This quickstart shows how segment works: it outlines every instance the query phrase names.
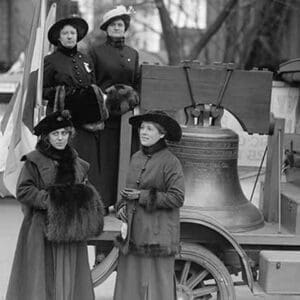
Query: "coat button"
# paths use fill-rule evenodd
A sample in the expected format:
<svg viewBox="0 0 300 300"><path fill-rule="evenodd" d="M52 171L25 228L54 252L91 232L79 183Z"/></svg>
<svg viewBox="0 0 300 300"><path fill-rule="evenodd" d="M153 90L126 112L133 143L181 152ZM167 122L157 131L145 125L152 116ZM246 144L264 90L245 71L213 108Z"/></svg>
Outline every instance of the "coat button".
<svg viewBox="0 0 300 300"><path fill-rule="evenodd" d="M80 78L79 80L80 84L82 81Z"/></svg>
<svg viewBox="0 0 300 300"><path fill-rule="evenodd" d="M139 179L135 182L138 184L140 184L140 180Z"/></svg>
<svg viewBox="0 0 300 300"><path fill-rule="evenodd" d="M78 69L78 65L75 65L75 69Z"/></svg>
<svg viewBox="0 0 300 300"><path fill-rule="evenodd" d="M73 58L72 61L74 63L77 61Z"/></svg>

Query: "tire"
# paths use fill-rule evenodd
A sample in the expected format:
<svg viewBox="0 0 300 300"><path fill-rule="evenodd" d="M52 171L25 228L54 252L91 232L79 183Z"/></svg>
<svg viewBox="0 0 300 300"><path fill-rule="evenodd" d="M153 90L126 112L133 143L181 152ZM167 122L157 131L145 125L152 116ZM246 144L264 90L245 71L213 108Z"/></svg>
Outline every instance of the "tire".
<svg viewBox="0 0 300 300"><path fill-rule="evenodd" d="M236 300L234 285L231 276L221 260L209 250L200 245L192 244L183 242L180 254L177 255L175 261L175 272L177 288L177 300L204 300L208 299L215 300Z"/></svg>

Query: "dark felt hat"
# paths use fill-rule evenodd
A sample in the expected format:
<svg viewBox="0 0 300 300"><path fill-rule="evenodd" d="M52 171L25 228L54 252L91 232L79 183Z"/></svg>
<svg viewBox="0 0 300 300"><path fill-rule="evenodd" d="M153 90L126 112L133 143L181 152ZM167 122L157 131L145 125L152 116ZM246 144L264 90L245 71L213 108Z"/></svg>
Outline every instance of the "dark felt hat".
<svg viewBox="0 0 300 300"><path fill-rule="evenodd" d="M182 135L182 131L180 126L176 120L175 120L171 117L165 112L160 110L152 110L145 113L145 114L134 116L129 119L129 123L133 126L136 127L140 127L141 123L144 121L149 122L153 122L157 123L163 127L166 131L167 133L165 137L165 139L169 140L170 141L180 141Z"/></svg>
<svg viewBox="0 0 300 300"><path fill-rule="evenodd" d="M48 115L43 119L35 126L33 130L35 135L39 136L43 134L47 134L58 129L59 129L67 127L73 127L73 125L71 119L71 115L69 111L68 110L64 110L62 111L57 111Z"/></svg>
<svg viewBox="0 0 300 300"><path fill-rule="evenodd" d="M57 45L61 30L64 26L69 25L73 26L77 31L77 42L78 42L84 38L88 31L88 26L87 22L83 19L79 17L68 17L70 18L65 18L58 21L54 24L51 27L48 32L48 39L50 43L56 46Z"/></svg>

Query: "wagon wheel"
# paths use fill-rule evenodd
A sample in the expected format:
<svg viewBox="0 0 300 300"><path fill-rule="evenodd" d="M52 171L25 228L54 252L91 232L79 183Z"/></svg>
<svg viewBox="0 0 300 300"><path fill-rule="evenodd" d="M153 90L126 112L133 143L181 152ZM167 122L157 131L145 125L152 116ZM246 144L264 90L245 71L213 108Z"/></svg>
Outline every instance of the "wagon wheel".
<svg viewBox="0 0 300 300"><path fill-rule="evenodd" d="M182 243L182 248L180 254L176 256L175 265L175 270L177 289L177 300L204 300L208 299L215 300L234 300L236 299L234 287L232 279L228 271L220 259L207 249L202 246L186 243Z"/></svg>
<svg viewBox="0 0 300 300"><path fill-rule="evenodd" d="M93 285L95 287L99 285L105 281L117 267L118 253L119 255L118 248L114 247L111 250L100 263L95 265L91 270L91 273Z"/></svg>

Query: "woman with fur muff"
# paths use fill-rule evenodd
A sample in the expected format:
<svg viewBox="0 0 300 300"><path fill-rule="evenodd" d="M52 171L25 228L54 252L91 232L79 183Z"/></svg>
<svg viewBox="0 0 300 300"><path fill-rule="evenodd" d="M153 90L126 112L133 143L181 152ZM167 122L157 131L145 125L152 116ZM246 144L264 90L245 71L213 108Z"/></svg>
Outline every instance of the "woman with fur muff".
<svg viewBox="0 0 300 300"><path fill-rule="evenodd" d="M108 115L104 102L103 94L101 90L95 83L95 76L93 66L88 56L80 52L77 47L78 42L82 40L86 35L88 31L88 25L86 21L79 17L72 17L59 20L51 26L48 32L48 41L56 47L54 52L46 56L44 60L43 98L48 100L47 113L59 110L66 109L70 110L72 117L72 122L76 129L76 135L73 141L73 145L83 159L90 163L89 178L91 182L101 195L100 183L99 180L100 175L99 148L99 138L100 132L103 128L104 122Z"/></svg>
<svg viewBox="0 0 300 300"><path fill-rule="evenodd" d="M126 9L122 4L104 13L100 28L106 35L106 41L102 44L93 44L89 51L90 56L95 69L96 82L107 95L106 104L110 116L105 122L104 130L100 134L100 160L101 172L100 176L101 192L104 204L106 208L115 204L117 197L117 187L119 164L120 134L121 120L121 115L133 109L139 102L137 91L138 87L139 57L137 50L127 45L125 41L125 36L130 24L131 16L131 11Z"/></svg>
<svg viewBox="0 0 300 300"><path fill-rule="evenodd" d="M128 122L133 126L139 128L139 134L141 149L132 156L127 177L126 188L121 191L121 198L117 206L117 214L123 222L121 233L116 242L120 249L114 300L146 299L150 300L176 300L176 289L174 275L174 266L175 256L179 251L180 230L179 215L179 209L184 203L184 177L180 162L168 149L166 140L175 142L181 139L181 128L175 120L162 111L150 111L145 114L131 117Z"/></svg>
<svg viewBox="0 0 300 300"><path fill-rule="evenodd" d="M35 150L22 157L24 164L18 179L17 190L17 199L22 205L24 216L19 235L7 293L5 300L94 300L94 295L89 265L86 240L90 237L101 233L103 228L103 205L99 195L96 190L87 180L87 175L89 164L78 157L77 153L70 145L70 141L75 132L68 111L58 111L49 115L38 123L33 132L39 137Z"/></svg>

